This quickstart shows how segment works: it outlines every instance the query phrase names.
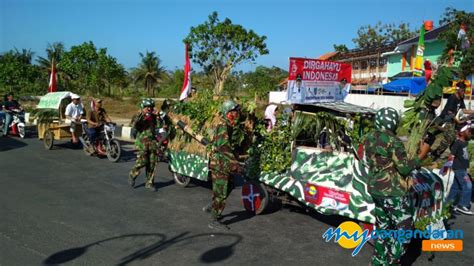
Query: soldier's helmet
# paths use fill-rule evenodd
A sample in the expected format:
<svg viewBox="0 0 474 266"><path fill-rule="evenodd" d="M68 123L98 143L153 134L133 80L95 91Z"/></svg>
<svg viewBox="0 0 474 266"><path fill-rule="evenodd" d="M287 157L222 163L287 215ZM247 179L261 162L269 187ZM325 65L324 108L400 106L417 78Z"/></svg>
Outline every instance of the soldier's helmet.
<svg viewBox="0 0 474 266"><path fill-rule="evenodd" d="M389 130L393 132L395 132L398 126L399 122L399 115L397 111L393 108L390 107L386 108L382 108L377 111L375 118L375 128L379 130Z"/></svg>
<svg viewBox="0 0 474 266"><path fill-rule="evenodd" d="M239 107L239 105L235 102L232 100L226 100L221 107L221 111L220 109L222 116L224 116L225 117L227 113L233 110L237 110Z"/></svg>
<svg viewBox="0 0 474 266"><path fill-rule="evenodd" d="M146 98L142 100L140 105L142 109L146 107L154 107L155 105L155 103L153 99L149 98Z"/></svg>

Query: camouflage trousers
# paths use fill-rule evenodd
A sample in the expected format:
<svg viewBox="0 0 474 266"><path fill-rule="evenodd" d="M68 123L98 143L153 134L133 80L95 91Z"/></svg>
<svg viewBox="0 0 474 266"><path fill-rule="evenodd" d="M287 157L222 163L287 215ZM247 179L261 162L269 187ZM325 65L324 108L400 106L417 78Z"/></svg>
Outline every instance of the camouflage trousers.
<svg viewBox="0 0 474 266"><path fill-rule="evenodd" d="M211 171L212 187L212 205L211 212L214 217L218 219L222 218L222 214L226 204L226 200L233 188L233 183L229 173L224 173L216 171Z"/></svg>
<svg viewBox="0 0 474 266"><path fill-rule="evenodd" d="M451 123L446 123L442 131L438 131L435 137L437 143L439 140L439 144L437 147L433 147L431 152L434 157L436 159L440 157L451 145L455 140L456 138L456 131L454 125Z"/></svg>
<svg viewBox="0 0 474 266"><path fill-rule="evenodd" d="M385 198L387 199L378 198L374 198L376 223L376 230L413 230L412 203L409 197L405 196L406 197ZM372 265L400 265L400 260L405 252L406 245L410 243L410 238L405 241L400 241L393 237L378 238L375 239L375 243L374 254L372 258Z"/></svg>
<svg viewBox="0 0 474 266"><path fill-rule="evenodd" d="M146 178L146 187L151 187L154 183L154 178L158 156L157 146L155 141L150 141L136 147L138 148L137 153L137 158L135 164L130 173L130 176L135 180L139 174L141 169L145 166Z"/></svg>

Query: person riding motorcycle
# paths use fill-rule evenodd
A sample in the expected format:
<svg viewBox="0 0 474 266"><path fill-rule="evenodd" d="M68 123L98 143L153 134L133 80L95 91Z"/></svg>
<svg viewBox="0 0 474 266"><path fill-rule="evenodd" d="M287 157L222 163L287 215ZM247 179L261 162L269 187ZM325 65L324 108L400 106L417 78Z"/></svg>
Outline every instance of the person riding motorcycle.
<svg viewBox="0 0 474 266"><path fill-rule="evenodd" d="M21 106L18 102L18 101L14 100L14 94L11 92L6 94L4 101L2 105L2 108L4 112L5 118L5 122L3 130L3 135L5 138L8 134L8 129L10 125L13 120L13 116L12 112L15 110L23 110Z"/></svg>
<svg viewBox="0 0 474 266"><path fill-rule="evenodd" d="M153 111L155 103L150 97L142 100L140 107L141 107L141 111L133 125L137 132L136 140L135 143L137 151L137 160L129 175L129 184L133 189L135 186L135 181L139 174L141 168L145 167L146 175L146 181L145 188L146 188L152 191L156 191L154 184L154 176L158 157L156 136L155 136L158 123L158 117Z"/></svg>
<svg viewBox="0 0 474 266"><path fill-rule="evenodd" d="M98 134L103 130L104 123L111 123L111 120L107 114L104 108L102 108L102 102L102 99L92 100L91 112L87 112L87 126L86 130L88 134L90 141L94 146L97 153L104 155L106 154L104 148L101 143L97 138Z"/></svg>

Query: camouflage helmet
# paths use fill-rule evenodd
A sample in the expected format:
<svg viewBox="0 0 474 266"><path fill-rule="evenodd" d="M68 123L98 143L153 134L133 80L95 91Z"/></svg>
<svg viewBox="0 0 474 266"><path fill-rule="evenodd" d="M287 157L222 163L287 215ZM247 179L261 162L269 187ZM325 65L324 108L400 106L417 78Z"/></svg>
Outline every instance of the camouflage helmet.
<svg viewBox="0 0 474 266"><path fill-rule="evenodd" d="M232 100L226 100L222 105L220 110L222 115L224 116L230 111L237 109L240 106L237 103Z"/></svg>
<svg viewBox="0 0 474 266"><path fill-rule="evenodd" d="M398 126L399 122L399 115L397 111L393 108L390 107L386 108L382 108L377 111L375 118L375 128L379 130L389 130L393 132L395 132Z"/></svg>
<svg viewBox="0 0 474 266"><path fill-rule="evenodd" d="M153 99L149 98L146 98L142 100L140 105L142 109L146 107L154 107L155 105L155 103Z"/></svg>

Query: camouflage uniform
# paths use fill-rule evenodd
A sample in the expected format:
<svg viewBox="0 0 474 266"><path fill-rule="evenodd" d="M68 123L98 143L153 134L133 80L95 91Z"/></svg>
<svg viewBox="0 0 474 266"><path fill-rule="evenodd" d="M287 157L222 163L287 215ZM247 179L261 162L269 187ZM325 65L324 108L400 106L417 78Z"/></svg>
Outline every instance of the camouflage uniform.
<svg viewBox="0 0 474 266"><path fill-rule="evenodd" d="M230 139L231 133L228 131L233 130L223 121L216 127L212 147L213 150L210 157L210 166L209 168L211 172L212 186L213 193L212 198L212 205L211 212L214 217L218 219L222 218L222 213L225 207L225 201L232 189L232 180L230 179L231 167L232 162L235 158L231 148Z"/></svg>
<svg viewBox="0 0 474 266"><path fill-rule="evenodd" d="M158 156L157 143L155 135L155 131L158 123L158 119L156 115L152 113L147 114L143 114L138 117L133 126L137 129L137 134L135 144L137 151L137 158L134 166L130 172L130 181L133 187L135 180L139 174L141 168L145 167L146 175L146 182L145 187L154 189L154 177Z"/></svg>
<svg viewBox="0 0 474 266"><path fill-rule="evenodd" d="M368 188L368 192L372 195L375 205L376 228L382 230L396 230L401 229L406 230L412 228L413 222L412 218L413 210L411 200L408 195L408 183L406 178L414 168L418 166L420 162L417 157L415 160L408 160L407 156L403 143L396 137L395 133L399 118L397 112L392 108L382 108L377 112L375 125L376 130L368 134L364 140L365 152L365 160L369 169ZM395 239L389 237L384 239L380 238L376 239L374 254L371 262L375 265L387 265L400 264L400 258L405 253L404 245L408 243L399 242Z"/></svg>

